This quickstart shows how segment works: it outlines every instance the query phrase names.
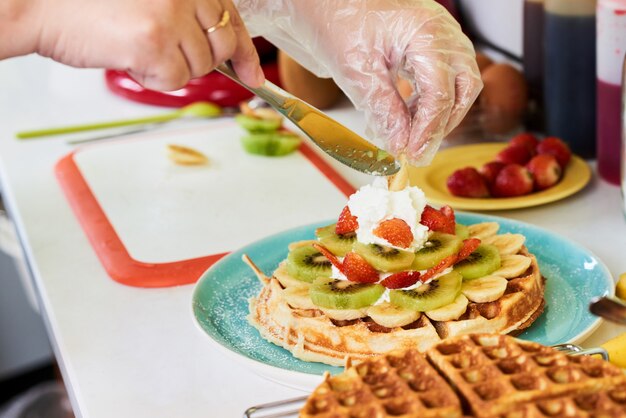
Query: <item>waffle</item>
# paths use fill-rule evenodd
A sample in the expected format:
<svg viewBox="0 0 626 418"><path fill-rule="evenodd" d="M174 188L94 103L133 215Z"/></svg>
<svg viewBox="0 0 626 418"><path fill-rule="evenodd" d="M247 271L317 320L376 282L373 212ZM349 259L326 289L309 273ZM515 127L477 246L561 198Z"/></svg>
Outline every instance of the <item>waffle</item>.
<svg viewBox="0 0 626 418"><path fill-rule="evenodd" d="M283 262L274 273L273 277L267 280L258 296L250 300L249 322L256 327L264 338L292 352L294 356L303 360L342 366L347 355L356 361L394 350L403 350L415 348L422 352L446 338L480 332L505 334L519 332L529 326L542 313L544 306L544 283L535 257L523 245L517 253L531 258L530 267L520 276L509 280L504 295L496 301L484 303L469 303L464 315L453 321L433 321L423 314L413 323L402 327L386 328L375 323L368 317L345 321L338 321L330 318L320 309L300 309L292 306L285 300L284 291L291 286L303 286L302 282L289 277Z"/></svg>
<svg viewBox="0 0 626 418"><path fill-rule="evenodd" d="M470 416L482 418L605 417L626 417L626 376L616 367L599 359L584 356L574 357L535 343L520 341L512 337L493 334L475 334L450 339L440 343L423 354L416 350L391 353L366 360L356 366L349 366L342 374L332 377L326 375L324 381L310 396L299 415L303 418L403 417L455 417Z"/></svg>

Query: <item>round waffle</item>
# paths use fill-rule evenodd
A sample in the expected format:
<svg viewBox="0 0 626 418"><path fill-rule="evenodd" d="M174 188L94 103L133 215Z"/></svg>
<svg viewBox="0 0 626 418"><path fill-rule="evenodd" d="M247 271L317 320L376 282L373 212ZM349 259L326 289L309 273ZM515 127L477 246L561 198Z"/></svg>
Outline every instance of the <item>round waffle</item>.
<svg viewBox="0 0 626 418"><path fill-rule="evenodd" d="M347 356L357 361L394 350L416 349L423 352L446 338L472 333L483 332L504 334L517 332L529 326L542 313L544 306L544 283L535 257L529 253L526 247L520 244L513 253L530 258L530 264L526 271L516 277L509 278L504 295L495 301L483 303L470 302L464 314L456 320L446 321L434 321L424 314L411 324L402 327L388 328L381 326L368 317L344 321L332 319L321 310L311 306L298 308L289 304L285 296L285 289L294 286L307 286L307 284L290 277L283 262L274 273L273 277L267 279L259 295L250 300L250 314L248 318L251 324L256 327L264 338L292 352L294 356L303 360L320 362L332 365L343 365ZM504 234L483 238L492 241L508 237Z"/></svg>

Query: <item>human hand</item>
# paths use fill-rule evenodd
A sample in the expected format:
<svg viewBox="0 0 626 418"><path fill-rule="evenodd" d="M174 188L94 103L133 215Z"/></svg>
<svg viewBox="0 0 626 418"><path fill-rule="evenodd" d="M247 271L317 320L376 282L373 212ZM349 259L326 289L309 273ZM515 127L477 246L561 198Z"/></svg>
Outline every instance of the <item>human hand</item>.
<svg viewBox="0 0 626 418"><path fill-rule="evenodd" d="M266 37L318 76L332 77L358 109L365 111L369 133L378 142L395 155L404 154L415 166L428 164L439 146L442 138L458 125L480 92L482 84L472 44L446 10L431 0L318 0L313 4L308 0L237 0L237 4L252 33ZM412 83L417 94L406 102L401 97L396 87L398 74Z"/></svg>
<svg viewBox="0 0 626 418"><path fill-rule="evenodd" d="M77 67L99 67L125 70L140 83L148 88L158 90L173 90L184 86L189 80L206 74L219 64L230 59L239 77L250 86L260 86L264 79L258 56L243 22L231 0L4 0L10 2L27 2L30 6L28 21L35 40L30 42L32 50L21 53L35 52L63 63ZM231 14L229 24L210 33L205 30L219 22L226 10Z"/></svg>

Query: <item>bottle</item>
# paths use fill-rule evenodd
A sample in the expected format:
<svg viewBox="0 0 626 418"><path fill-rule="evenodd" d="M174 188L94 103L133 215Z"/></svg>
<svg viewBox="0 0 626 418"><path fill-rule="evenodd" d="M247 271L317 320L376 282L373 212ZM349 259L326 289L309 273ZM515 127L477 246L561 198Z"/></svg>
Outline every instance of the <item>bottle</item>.
<svg viewBox="0 0 626 418"><path fill-rule="evenodd" d="M544 34L545 38L544 81L544 100L546 116L546 133L551 136L558 136L570 145L573 152L585 158L595 157L596 147L596 113L595 109L596 97L596 23L595 18L596 0L545 0L545 13Z"/></svg>
<svg viewBox="0 0 626 418"><path fill-rule="evenodd" d="M543 111L543 88L544 66L544 0L525 0L523 14L523 66L524 74L529 87L529 109L526 124L530 130L544 130Z"/></svg>
<svg viewBox="0 0 626 418"><path fill-rule="evenodd" d="M597 8L597 158L598 170L601 177L611 183L618 185L620 181L620 148L621 144L620 125L621 101L621 73L622 65L626 51L626 0L599 0Z"/></svg>

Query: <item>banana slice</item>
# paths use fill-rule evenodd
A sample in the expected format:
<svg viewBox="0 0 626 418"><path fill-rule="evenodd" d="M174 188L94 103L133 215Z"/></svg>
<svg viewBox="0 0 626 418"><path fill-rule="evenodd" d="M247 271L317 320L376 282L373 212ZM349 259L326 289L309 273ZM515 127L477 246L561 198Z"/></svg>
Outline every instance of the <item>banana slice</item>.
<svg viewBox="0 0 626 418"><path fill-rule="evenodd" d="M420 312L407 309L396 306L388 302L384 302L381 304L372 306L367 309L367 314L372 320L378 324L388 328L392 328L399 327L410 324L418 319L420 315Z"/></svg>
<svg viewBox="0 0 626 418"><path fill-rule="evenodd" d="M299 309L319 309L312 301L309 295L309 291L308 287L299 287L289 287L284 290L282 294L284 299L292 308Z"/></svg>
<svg viewBox="0 0 626 418"><path fill-rule="evenodd" d="M467 308L468 302L467 297L460 293L455 300L450 304L444 306L437 309L425 312L428 317L436 321L447 321L456 320L464 314Z"/></svg>
<svg viewBox="0 0 626 418"><path fill-rule="evenodd" d="M468 226L469 232L470 237L477 238L483 240L486 238L496 235L499 229L499 224L496 222L484 222Z"/></svg>
<svg viewBox="0 0 626 418"><path fill-rule="evenodd" d="M521 248L524 244L525 240L524 236L520 234L515 234L507 233L488 237L483 240L484 243L493 245L498 248L501 255L506 255L517 254Z"/></svg>
<svg viewBox="0 0 626 418"><path fill-rule="evenodd" d="M503 296L507 286L507 280L499 276L490 275L481 278L463 282L461 290L462 294L466 296L470 301L478 303L491 302L496 300Z"/></svg>
<svg viewBox="0 0 626 418"><path fill-rule="evenodd" d="M326 316L332 319L336 320L345 321L357 319L362 318L367 316L366 309L330 309L324 308L320 310L322 310ZM318 306L316 309L320 309Z"/></svg>
<svg viewBox="0 0 626 418"><path fill-rule="evenodd" d="M518 277L528 270L531 264L531 258L521 255L514 254L512 255L505 255L501 256L501 267L491 274L509 279Z"/></svg>
<svg viewBox="0 0 626 418"><path fill-rule="evenodd" d="M285 260L279 264L278 268L274 271L273 275L281 284L284 288L297 287L304 288L308 290L311 284L294 278L288 273Z"/></svg>

